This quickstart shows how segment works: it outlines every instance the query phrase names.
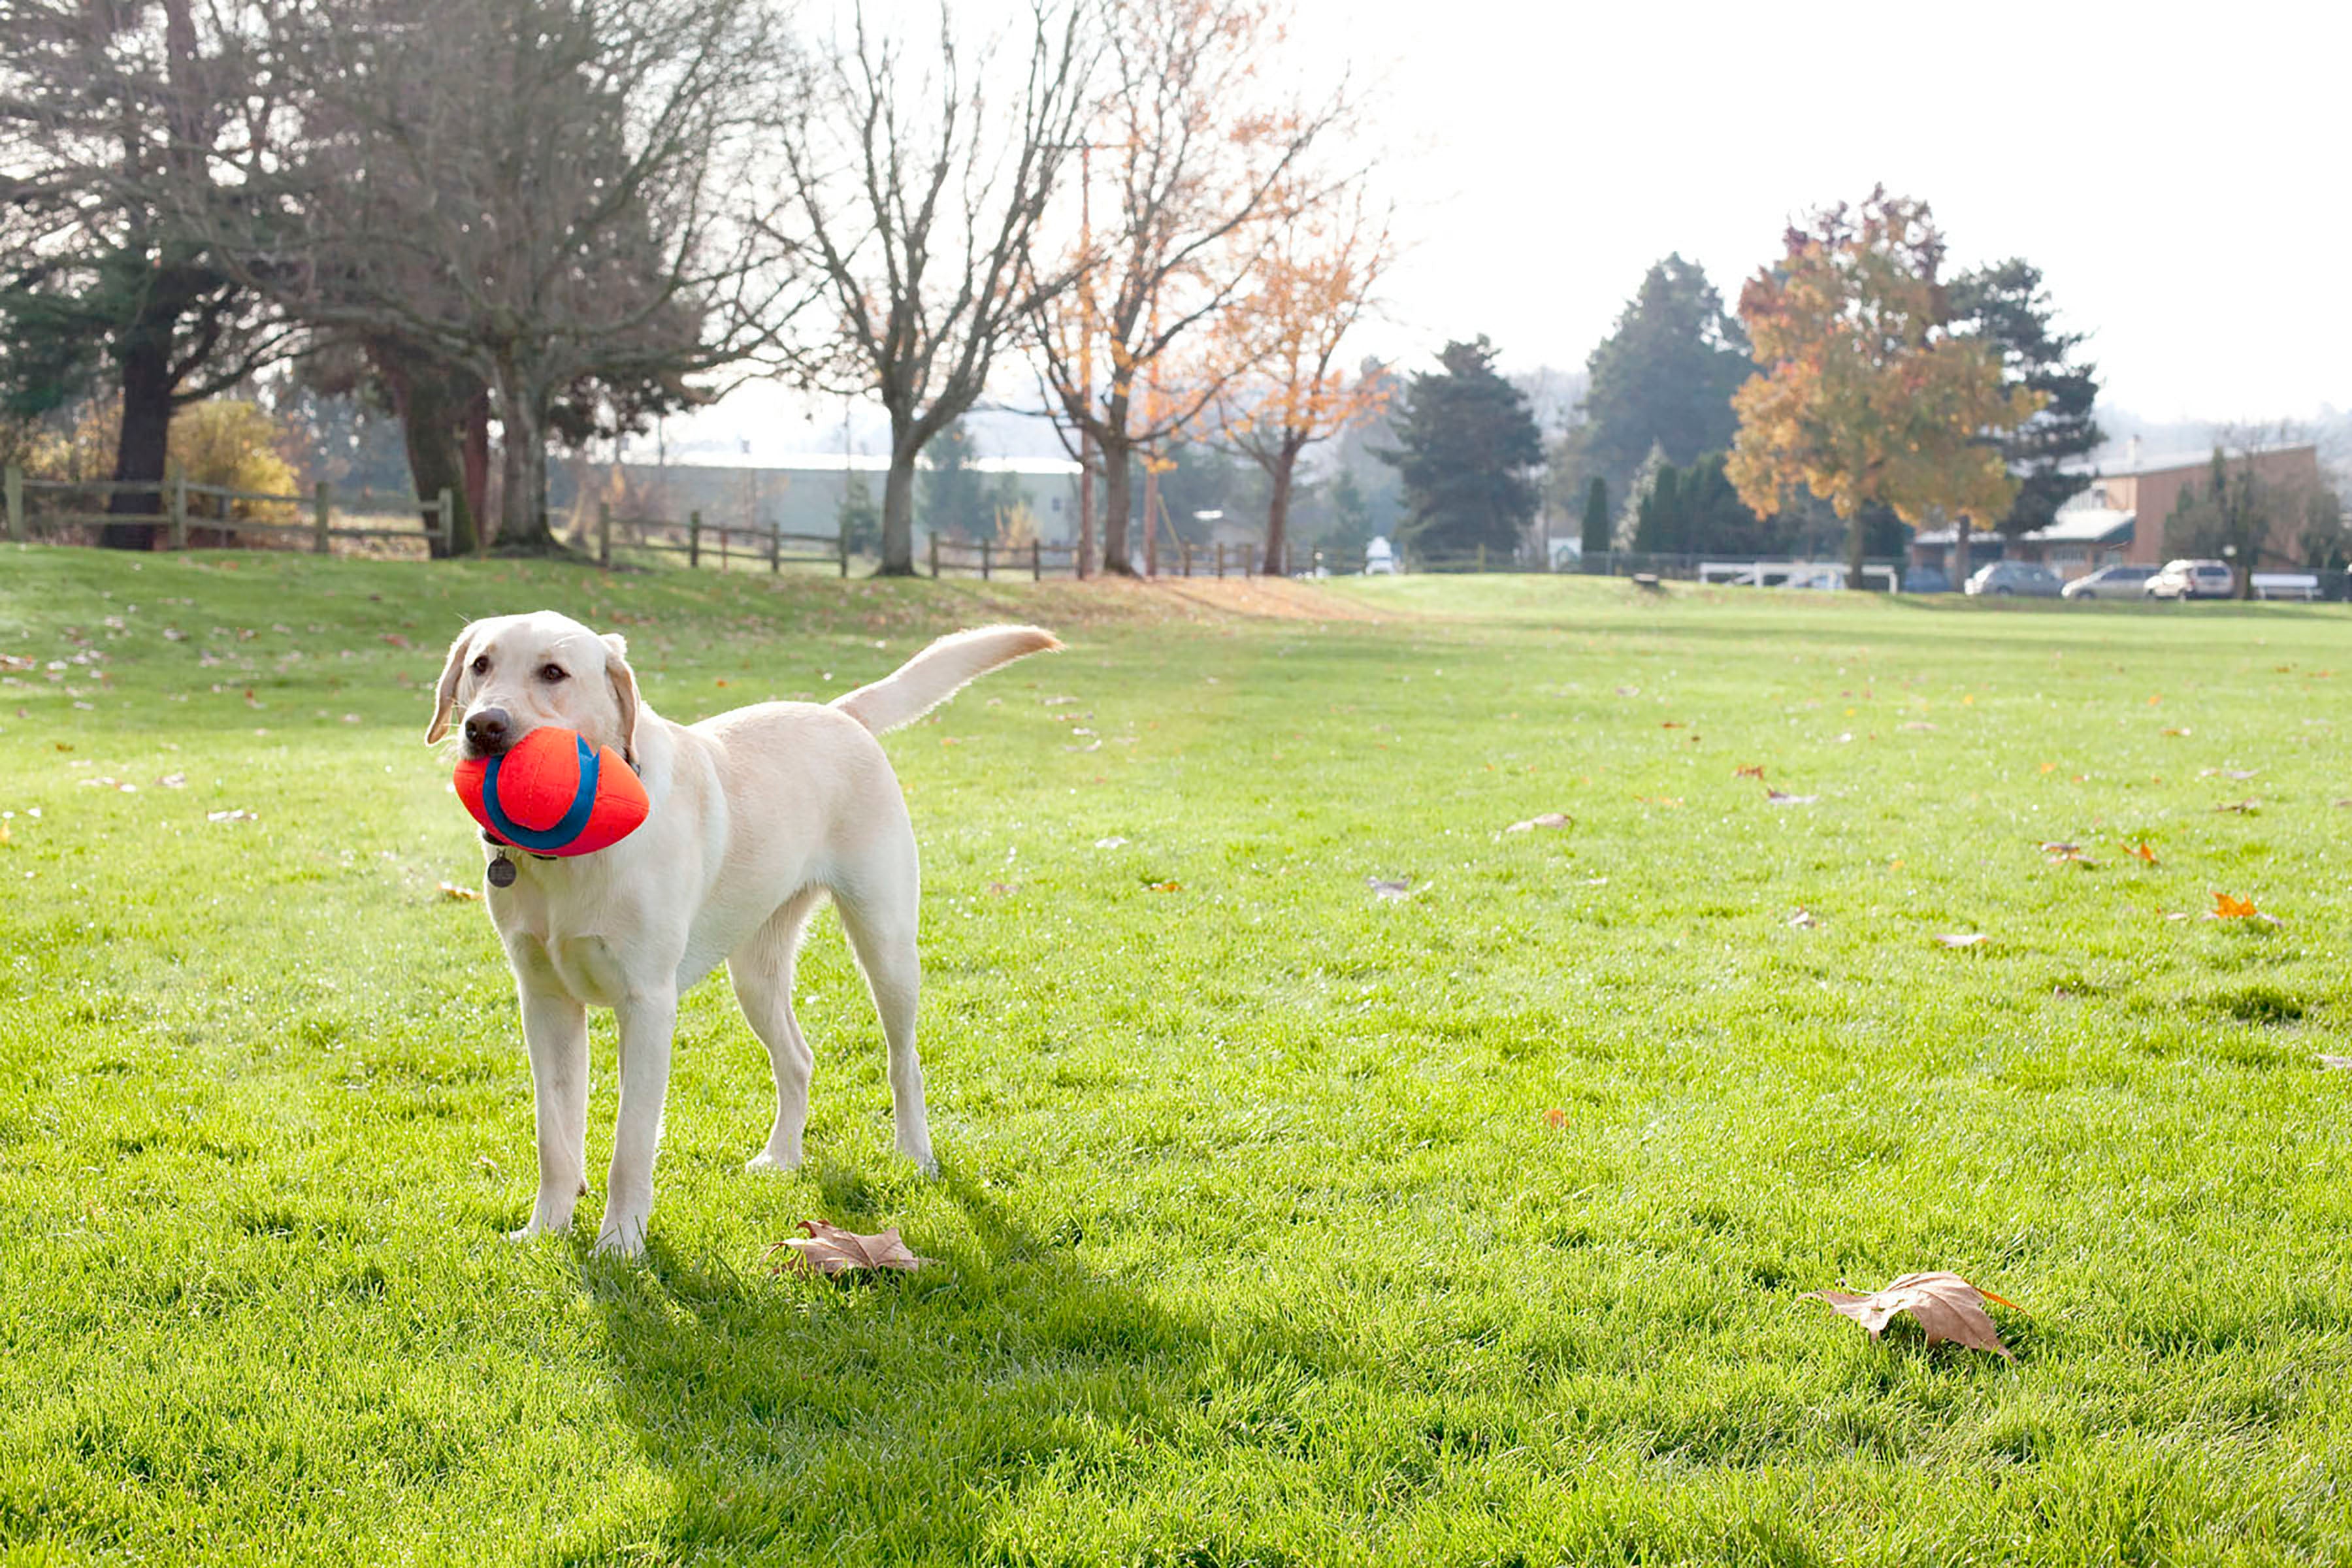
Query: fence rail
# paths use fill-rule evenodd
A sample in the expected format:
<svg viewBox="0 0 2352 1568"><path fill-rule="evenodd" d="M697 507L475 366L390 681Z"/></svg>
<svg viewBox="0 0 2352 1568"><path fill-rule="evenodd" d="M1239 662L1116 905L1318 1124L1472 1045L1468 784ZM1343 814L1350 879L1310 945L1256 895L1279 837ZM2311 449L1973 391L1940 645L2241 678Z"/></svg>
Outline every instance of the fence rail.
<svg viewBox="0 0 2352 1568"><path fill-rule="evenodd" d="M375 538L419 539L446 547L451 535L455 500L449 489L415 504L424 516L420 528L390 528L337 521L333 486L320 480L308 495L260 492L195 482L176 474L161 481L60 480L33 479L13 465L0 472L0 511L5 513L5 538L14 542L59 536L70 530L124 525L161 527L171 550L187 549L192 530L222 535L291 536L309 540L315 553L329 553L336 539ZM308 520L299 522L258 517L237 508L280 507L298 516L308 510ZM112 511L105 504L124 495L147 498L146 510Z"/></svg>

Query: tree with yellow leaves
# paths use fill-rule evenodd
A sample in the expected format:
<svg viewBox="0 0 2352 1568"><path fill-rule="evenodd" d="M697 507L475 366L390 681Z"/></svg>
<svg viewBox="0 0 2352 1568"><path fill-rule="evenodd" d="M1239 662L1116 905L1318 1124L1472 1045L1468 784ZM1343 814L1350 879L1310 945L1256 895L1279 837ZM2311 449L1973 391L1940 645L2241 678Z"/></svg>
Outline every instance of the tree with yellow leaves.
<svg viewBox="0 0 2352 1568"><path fill-rule="evenodd" d="M1388 378L1348 375L1339 355L1343 341L1371 307L1374 287L1395 256L1387 216L1369 210L1360 192L1340 187L1318 198L1302 190L1285 201L1249 293L1237 301L1219 324L1234 363L1250 367L1224 384L1215 402L1215 417L1225 442L1254 460L1268 477L1269 495L1263 571L1280 574L1297 466L1305 448L1375 415L1387 401Z"/></svg>
<svg viewBox="0 0 2352 1568"><path fill-rule="evenodd" d="M1940 271L1945 247L1927 205L1879 189L1856 210L1843 203L1787 231L1784 257L1752 278L1742 290L1738 309L1762 370L1733 395L1740 424L1726 471L1745 504L1768 517L1801 486L1829 503L1848 526L1848 584L1861 587L1864 508L1884 504L1914 526L1938 512L1982 528L1998 525L2018 489L1997 440L2039 412L2041 395L2004 385L2001 364L1986 342L1953 333Z"/></svg>

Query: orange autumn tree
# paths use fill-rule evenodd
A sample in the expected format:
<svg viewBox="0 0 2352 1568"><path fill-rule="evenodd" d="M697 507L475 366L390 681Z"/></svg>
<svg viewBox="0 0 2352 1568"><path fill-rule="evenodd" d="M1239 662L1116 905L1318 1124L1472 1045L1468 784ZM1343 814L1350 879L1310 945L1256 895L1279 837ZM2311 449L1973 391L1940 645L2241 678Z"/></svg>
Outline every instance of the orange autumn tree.
<svg viewBox="0 0 2352 1568"><path fill-rule="evenodd" d="M1316 199L1296 193L1286 202L1259 264L1254 289L1220 322L1233 362L1251 367L1225 384L1216 399L1215 418L1225 442L1256 462L1270 481L1263 572L1280 574L1297 465L1306 448L1375 415L1388 397L1385 378L1349 377L1339 356L1344 339L1371 307L1373 288L1395 257L1388 218L1368 210L1360 193L1338 190Z"/></svg>
<svg viewBox="0 0 2352 1568"><path fill-rule="evenodd" d="M1888 195L1881 186L1856 211L1843 203L1787 231L1784 257L1747 282L1738 307L1762 370L1733 395L1739 426L1725 472L1748 508L1768 517L1802 486L1828 503L1847 525L1848 584L1862 586L1864 508L1882 504L1915 526L1938 512L1980 526L1997 526L2018 489L1996 442L2041 409L2041 394L2004 386L2000 363L1989 344L1953 333L1940 274L1945 247L1926 203Z"/></svg>

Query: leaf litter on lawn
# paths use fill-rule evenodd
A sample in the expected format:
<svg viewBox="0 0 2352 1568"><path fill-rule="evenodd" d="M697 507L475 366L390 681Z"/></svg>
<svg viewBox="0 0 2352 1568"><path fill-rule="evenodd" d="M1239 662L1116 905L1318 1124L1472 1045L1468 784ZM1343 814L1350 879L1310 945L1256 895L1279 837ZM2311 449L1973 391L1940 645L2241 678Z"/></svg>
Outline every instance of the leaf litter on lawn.
<svg viewBox="0 0 2352 1568"><path fill-rule="evenodd" d="M1975 1286L1954 1272L1932 1271L1902 1276L1879 1291L1860 1294L1838 1289L1807 1292L1799 1300L1819 1300L1862 1326L1874 1342L1879 1340L1894 1314L1907 1311L1925 1331L1928 1346L1949 1341L1967 1348L1991 1351L2014 1363L2015 1356L2002 1342L1983 1304L1989 1301L2020 1311L2014 1303Z"/></svg>

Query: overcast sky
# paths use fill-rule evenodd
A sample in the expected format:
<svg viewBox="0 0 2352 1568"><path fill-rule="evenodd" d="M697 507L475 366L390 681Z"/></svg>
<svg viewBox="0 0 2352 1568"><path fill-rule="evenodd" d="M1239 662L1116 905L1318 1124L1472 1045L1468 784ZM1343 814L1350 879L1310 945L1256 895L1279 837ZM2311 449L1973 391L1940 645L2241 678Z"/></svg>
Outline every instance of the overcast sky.
<svg viewBox="0 0 2352 1568"><path fill-rule="evenodd" d="M1448 338L1486 332L1510 369L1580 365L1653 261L1674 250L1703 264L1726 298L1777 249L1784 224L1811 206L1864 196L1874 183L1931 201L1957 268L2018 254L2040 266L2066 326L2089 332L2106 401L2151 420L2305 418L2352 402L2352 204L2344 107L2352 98L2352 4L2256 0L2189 8L2048 0L1928 7L1878 3L1523 5L1496 0L1299 0L1293 47L1318 67L1348 60L1378 98L1375 178L1402 202L1413 249L1391 279L1390 320L1366 331L1365 350L1423 363ZM797 400L758 388L693 421L704 438L740 428L803 450L839 449L839 403L812 422Z"/></svg>

